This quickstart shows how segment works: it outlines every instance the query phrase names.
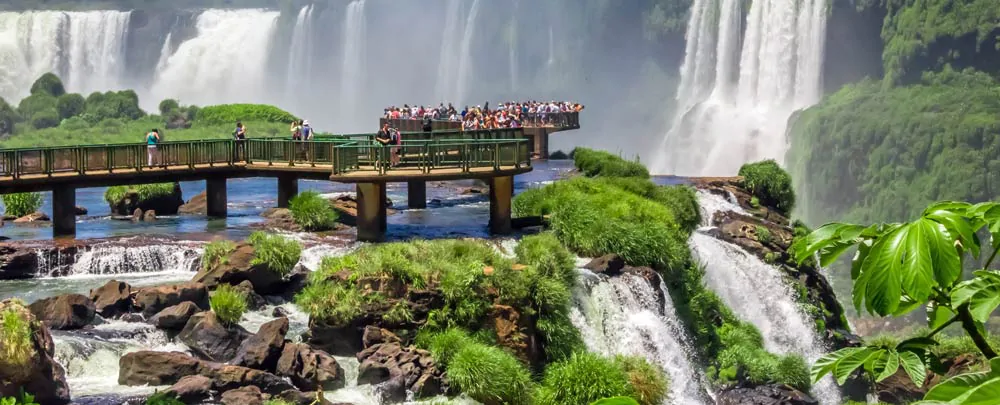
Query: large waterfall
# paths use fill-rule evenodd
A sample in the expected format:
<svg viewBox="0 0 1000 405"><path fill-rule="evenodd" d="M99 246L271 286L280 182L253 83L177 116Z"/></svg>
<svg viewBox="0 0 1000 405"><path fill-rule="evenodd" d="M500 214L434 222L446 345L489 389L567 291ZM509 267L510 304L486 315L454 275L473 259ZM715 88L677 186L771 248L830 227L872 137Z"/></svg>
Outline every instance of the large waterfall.
<svg viewBox="0 0 1000 405"><path fill-rule="evenodd" d="M682 175L732 175L745 162L771 158L782 160L786 149L785 132L788 118L794 111L814 104L820 98L827 2L822 0L757 0L752 2L742 31L743 2L736 0L695 0L692 6L687 31L686 55L681 70L681 83L677 93L678 113L663 143L661 156L653 168L655 172Z"/></svg>
<svg viewBox="0 0 1000 405"><path fill-rule="evenodd" d="M365 0L354 0L348 5L344 23L343 46L344 51L342 61L340 101L338 120L342 122L348 121L359 115L365 113L359 107L360 92L365 88L366 70L366 56L363 42L366 34L365 11ZM378 110L371 113L378 114Z"/></svg>
<svg viewBox="0 0 1000 405"><path fill-rule="evenodd" d="M285 99L290 108L298 108L304 100L298 98L295 90L308 85L307 79L311 76L311 57L313 26L312 15L314 6L310 4L301 8L297 17L292 36L287 67L285 89Z"/></svg>

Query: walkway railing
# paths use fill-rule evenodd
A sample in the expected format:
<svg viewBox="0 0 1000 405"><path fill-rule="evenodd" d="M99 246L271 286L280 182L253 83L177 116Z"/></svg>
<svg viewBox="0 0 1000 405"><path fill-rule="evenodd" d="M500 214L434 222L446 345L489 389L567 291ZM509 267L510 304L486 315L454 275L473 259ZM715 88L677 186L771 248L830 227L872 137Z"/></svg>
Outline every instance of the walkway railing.
<svg viewBox="0 0 1000 405"><path fill-rule="evenodd" d="M579 112L560 112L558 113L531 113L523 114L522 126L526 128L539 127L549 127L563 129L580 129ZM396 119L389 119L382 117L380 120L380 126L385 123L389 123L390 126L405 132L422 132L422 120L418 118ZM442 130L461 130L462 126L462 121L451 121L444 119L433 121L432 128L435 133Z"/></svg>
<svg viewBox="0 0 1000 405"><path fill-rule="evenodd" d="M27 175L90 174L97 172L143 171L166 168L195 170L202 167L269 166L295 166L329 169L333 175L360 171L373 171L382 176L398 169L428 173L437 169L459 169L466 173L470 168L530 166L528 139L519 139L519 134L511 130L463 131L446 132L431 139L404 133L401 146L386 146L376 143L372 134L317 138L309 141L295 141L287 139L257 138L238 141L228 139L161 142L155 149L152 165L149 164L147 145L142 143L7 149L0 149L0 178L16 179ZM393 165L393 152L398 154L398 165Z"/></svg>

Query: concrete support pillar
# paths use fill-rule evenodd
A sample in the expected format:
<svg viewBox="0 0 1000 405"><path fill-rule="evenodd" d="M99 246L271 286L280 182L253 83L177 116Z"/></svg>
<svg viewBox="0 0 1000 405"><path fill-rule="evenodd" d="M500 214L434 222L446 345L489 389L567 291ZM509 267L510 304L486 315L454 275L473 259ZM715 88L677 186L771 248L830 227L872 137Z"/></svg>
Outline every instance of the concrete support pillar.
<svg viewBox="0 0 1000 405"><path fill-rule="evenodd" d="M530 132L533 139L533 151L537 158L542 159L547 159L549 155L549 150L548 146L549 134L547 128L535 128Z"/></svg>
<svg viewBox="0 0 1000 405"><path fill-rule="evenodd" d="M52 211L53 237L74 237L76 233L76 214L75 205L76 189L71 186L60 186L53 189L52 196Z"/></svg>
<svg viewBox="0 0 1000 405"><path fill-rule="evenodd" d="M501 176L490 179L490 213L489 228L491 233L496 234L508 234L512 231L511 214L511 208L513 192L513 176Z"/></svg>
<svg viewBox="0 0 1000 405"><path fill-rule="evenodd" d="M427 207L426 181L410 181L407 183L408 193L408 206L412 209L423 209Z"/></svg>
<svg viewBox="0 0 1000 405"><path fill-rule="evenodd" d="M290 200L298 194L298 178L293 175L279 175L278 180L278 208L288 208L290 204Z"/></svg>
<svg viewBox="0 0 1000 405"><path fill-rule="evenodd" d="M357 193L357 233L359 241L368 242L379 242L384 240L387 226L386 199L386 183L357 183L356 187Z"/></svg>
<svg viewBox="0 0 1000 405"><path fill-rule="evenodd" d="M227 179L224 177L211 177L206 180L207 213L208 217L223 218L227 217Z"/></svg>

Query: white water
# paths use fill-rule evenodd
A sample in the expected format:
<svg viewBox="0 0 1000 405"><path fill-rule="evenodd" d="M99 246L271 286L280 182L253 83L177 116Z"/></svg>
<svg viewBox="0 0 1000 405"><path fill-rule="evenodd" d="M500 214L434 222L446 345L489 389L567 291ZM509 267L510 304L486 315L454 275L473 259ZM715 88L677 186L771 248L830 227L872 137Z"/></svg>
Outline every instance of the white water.
<svg viewBox="0 0 1000 405"><path fill-rule="evenodd" d="M574 292L574 306L571 313L571 321L580 331L588 350L606 355L624 354L640 356L665 370L670 380L669 403L677 405L700 404L708 403L703 394L700 373L691 360L692 351L669 295L661 281L658 292L664 295L665 301L662 307L657 301L657 292L642 278L632 275L624 275L612 278L598 276L581 268L579 283Z"/></svg>
<svg viewBox="0 0 1000 405"><path fill-rule="evenodd" d="M285 92L285 98L290 107L299 106L303 101L299 90L306 88L311 77L311 56L313 32L312 19L313 5L310 4L301 8L298 14L292 36L286 75Z"/></svg>
<svg viewBox="0 0 1000 405"><path fill-rule="evenodd" d="M104 91L122 88L121 80L124 67L125 38L131 12L109 11L72 12L48 11L33 11L20 13L0 12L0 97L13 101L27 96L32 83L44 73L51 72L58 74L64 81L67 91L86 94L96 90Z"/></svg>
<svg viewBox="0 0 1000 405"><path fill-rule="evenodd" d="M354 0L347 7L344 23L343 46L344 52L342 62L340 100L339 113L341 114L339 121L344 123L357 122L357 117L364 112L359 111L358 104L362 92L365 87L367 78L366 69L366 56L364 41L366 35L365 8L365 0Z"/></svg>
<svg viewBox="0 0 1000 405"><path fill-rule="evenodd" d="M705 266L705 282L738 317L753 324L761 332L767 351L779 354L799 354L811 363L824 354L826 349L814 331L815 327L811 318L802 311L795 292L783 278L780 270L765 263L755 256L734 245L695 231L688 242L694 257ZM814 385L810 393L824 405L835 405L840 403L839 391L831 379L827 378ZM699 204L703 206L714 206L712 202L699 195ZM728 201L718 209L739 208Z"/></svg>
<svg viewBox="0 0 1000 405"><path fill-rule="evenodd" d="M268 53L279 12L252 9L230 10L209 9L202 12L196 22L197 35L181 43L162 68L156 72L156 78L144 102L154 104L166 98L178 99L184 104L207 105L234 102L264 102L269 100L265 84Z"/></svg>
<svg viewBox="0 0 1000 405"><path fill-rule="evenodd" d="M463 23L462 18L462 0L448 0L444 31L441 48L436 89L438 99L458 103L466 100L468 83L471 77L473 40L480 7L480 0L473 0Z"/></svg>
<svg viewBox="0 0 1000 405"><path fill-rule="evenodd" d="M787 148L785 137L787 120L794 111L815 104L821 95L822 69L826 23L826 0L758 0L751 3L741 46L740 33L741 0L694 0L687 31L686 55L681 70L681 82L677 95L679 110L664 140L662 158L652 166L655 172L682 175L732 175L745 162L771 158L781 161ZM739 65L735 65L737 52L740 56Z"/></svg>

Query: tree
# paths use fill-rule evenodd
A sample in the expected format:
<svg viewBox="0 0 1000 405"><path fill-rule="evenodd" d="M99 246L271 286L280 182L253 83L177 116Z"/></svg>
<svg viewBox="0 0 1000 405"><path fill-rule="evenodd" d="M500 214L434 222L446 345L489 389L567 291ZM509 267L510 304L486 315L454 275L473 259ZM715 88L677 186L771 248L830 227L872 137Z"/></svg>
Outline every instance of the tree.
<svg viewBox="0 0 1000 405"><path fill-rule="evenodd" d="M38 112L50 110L55 110L57 105L57 98L47 93L36 93L22 99L18 106L18 113L21 119L25 121L31 120Z"/></svg>
<svg viewBox="0 0 1000 405"><path fill-rule="evenodd" d="M85 99L80 94L72 93L68 93L58 97L56 107L60 119L67 119L81 114L85 111L86 103Z"/></svg>
<svg viewBox="0 0 1000 405"><path fill-rule="evenodd" d="M32 116L31 120L31 124L34 128L39 129L51 128L59 126L61 120L59 117L58 112L54 109L49 109L47 110L39 111Z"/></svg>
<svg viewBox="0 0 1000 405"><path fill-rule="evenodd" d="M30 90L31 95L42 94L47 94L56 97L62 96L66 92L62 82L59 77L52 73L45 73L34 82Z"/></svg>
<svg viewBox="0 0 1000 405"><path fill-rule="evenodd" d="M12 134L14 130L14 125L17 118L17 114L11 106L0 96L0 136L10 134Z"/></svg>
<svg viewBox="0 0 1000 405"><path fill-rule="evenodd" d="M175 110L179 109L179 104L176 100L172 99L166 99L161 101L158 108L161 115L165 117Z"/></svg>

